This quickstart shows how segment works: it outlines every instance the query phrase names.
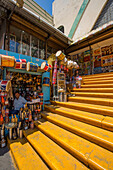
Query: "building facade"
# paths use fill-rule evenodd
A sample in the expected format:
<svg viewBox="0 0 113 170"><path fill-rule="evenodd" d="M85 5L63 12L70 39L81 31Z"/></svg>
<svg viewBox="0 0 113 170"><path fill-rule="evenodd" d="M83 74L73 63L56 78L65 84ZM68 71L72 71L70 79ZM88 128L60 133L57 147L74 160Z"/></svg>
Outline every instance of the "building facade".
<svg viewBox="0 0 113 170"><path fill-rule="evenodd" d="M75 41L77 39L83 36L94 29L104 24L109 22L109 21L113 20L113 1L111 0L88 0L67 0L69 1L61 0L55 0L53 3L53 14L55 26L57 28L61 26L61 25L64 26L64 32L67 36Z"/></svg>
<svg viewBox="0 0 113 170"><path fill-rule="evenodd" d="M54 25L53 22L53 17L41 7L33 0L24 0L24 6L23 4L24 8L25 8L32 12L38 16L46 22L52 25ZM17 0L11 0L10 1L14 2Z"/></svg>
<svg viewBox="0 0 113 170"><path fill-rule="evenodd" d="M47 59L51 54L56 52L58 50L63 50L67 47L69 42L69 38L67 37L62 33L51 25L29 10L24 7L20 9L16 7L14 2L6 0L1 0L0 5L0 49L1 49L29 56L35 57L41 59Z"/></svg>

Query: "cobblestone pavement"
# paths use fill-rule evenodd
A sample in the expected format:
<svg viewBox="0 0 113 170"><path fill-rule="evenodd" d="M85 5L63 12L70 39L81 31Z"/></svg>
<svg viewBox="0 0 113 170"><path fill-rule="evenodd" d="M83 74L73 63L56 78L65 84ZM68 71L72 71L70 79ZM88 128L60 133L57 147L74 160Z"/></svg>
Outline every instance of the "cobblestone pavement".
<svg viewBox="0 0 113 170"><path fill-rule="evenodd" d="M4 147L6 148L0 148L0 170L16 170L16 169L13 164L9 149L7 148L9 147Z"/></svg>

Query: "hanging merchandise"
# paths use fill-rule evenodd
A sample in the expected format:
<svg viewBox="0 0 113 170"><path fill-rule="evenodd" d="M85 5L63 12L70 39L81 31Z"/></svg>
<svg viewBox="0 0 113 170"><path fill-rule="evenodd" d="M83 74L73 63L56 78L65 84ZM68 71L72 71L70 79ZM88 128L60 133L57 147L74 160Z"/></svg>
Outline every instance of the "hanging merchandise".
<svg viewBox="0 0 113 170"><path fill-rule="evenodd" d="M57 72L57 58L55 61L53 74L53 84L56 84Z"/></svg>
<svg viewBox="0 0 113 170"><path fill-rule="evenodd" d="M15 63L15 58L13 56L1 55L0 53L1 61L1 66L4 67L14 67Z"/></svg>

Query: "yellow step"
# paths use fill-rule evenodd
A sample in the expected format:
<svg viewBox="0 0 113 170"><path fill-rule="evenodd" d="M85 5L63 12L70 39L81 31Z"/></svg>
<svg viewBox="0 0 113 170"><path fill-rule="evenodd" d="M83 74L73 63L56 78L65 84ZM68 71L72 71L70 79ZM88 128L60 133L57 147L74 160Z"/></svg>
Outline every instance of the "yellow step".
<svg viewBox="0 0 113 170"><path fill-rule="evenodd" d="M82 76L83 79L95 78L104 77L113 77L113 72L109 72L105 73L95 74Z"/></svg>
<svg viewBox="0 0 113 170"><path fill-rule="evenodd" d="M10 140L8 138L8 143L12 153L14 159L18 169L21 170L34 170L32 169L39 170L48 170L48 168L42 160L33 149L29 143L24 139Z"/></svg>
<svg viewBox="0 0 113 170"><path fill-rule="evenodd" d="M100 78L95 78L83 79L83 84L84 82L97 81L102 81L113 80L113 77L98 77Z"/></svg>
<svg viewBox="0 0 113 170"><path fill-rule="evenodd" d="M63 107L59 107L55 106L57 107L50 105L51 106L45 105L45 109L49 111L63 116L76 120L86 123L99 127L104 128L102 129L106 129L112 131L113 131L113 118L111 117L100 115L87 112L76 110Z"/></svg>
<svg viewBox="0 0 113 170"><path fill-rule="evenodd" d="M97 105L110 106L112 107L113 105L113 99L100 98L86 97L82 97L77 96L73 97L68 97L68 101L78 102L83 103L93 104Z"/></svg>
<svg viewBox="0 0 113 170"><path fill-rule="evenodd" d="M51 103L54 105L56 105L68 108L79 110L93 113L107 116L113 117L113 108L112 107L104 106L89 104L83 104L76 102L64 102L52 101Z"/></svg>
<svg viewBox="0 0 113 170"><path fill-rule="evenodd" d="M92 169L97 169L99 170L106 169L108 170L113 169L113 153L99 146L88 141L87 140L80 137L59 127L51 123L44 120L40 120L39 123L35 123L35 124L38 128L41 131L66 150L79 160Z"/></svg>
<svg viewBox="0 0 113 170"><path fill-rule="evenodd" d="M51 170L75 170L75 166L77 170L83 169L84 170L89 169L85 166L71 155L63 149L50 139L41 132L37 130L32 130L28 129L30 130L24 131L24 134L27 139L30 143L41 156L49 166Z"/></svg>
<svg viewBox="0 0 113 170"><path fill-rule="evenodd" d="M54 114L50 112L43 112L42 114L43 118L44 118L49 121L69 131L86 139L103 147L111 151L113 151L113 133L94 126L90 125L68 118L55 114Z"/></svg>
<svg viewBox="0 0 113 170"><path fill-rule="evenodd" d="M78 88L71 90L74 92L93 92L106 93L113 93L113 88L109 87L110 88L100 88L102 87L98 88L99 87L95 88L82 88L78 89Z"/></svg>
<svg viewBox="0 0 113 170"><path fill-rule="evenodd" d="M83 84L85 85L94 84L98 84L96 85L101 84L113 84L113 80L103 80L97 81L99 80L95 80L93 81L84 81Z"/></svg>
<svg viewBox="0 0 113 170"><path fill-rule="evenodd" d="M95 93L91 92L93 93L89 92L72 92L70 93L76 96L88 97L92 97L103 98L108 98L113 99L113 94L111 93Z"/></svg>
<svg viewBox="0 0 113 170"><path fill-rule="evenodd" d="M95 84L91 84L93 85L81 85L81 88L113 88L113 84L97 84L99 85Z"/></svg>

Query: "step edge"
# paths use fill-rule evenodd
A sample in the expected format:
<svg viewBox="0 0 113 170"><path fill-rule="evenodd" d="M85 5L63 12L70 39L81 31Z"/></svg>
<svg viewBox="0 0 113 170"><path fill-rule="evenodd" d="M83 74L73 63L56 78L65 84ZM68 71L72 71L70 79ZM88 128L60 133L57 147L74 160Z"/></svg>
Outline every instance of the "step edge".
<svg viewBox="0 0 113 170"><path fill-rule="evenodd" d="M77 135L81 137L86 139L87 140L96 144L100 144L98 145L110 151L113 151L113 143L106 140L106 139L98 137L99 136L94 136L94 135L82 130L78 129L79 128L75 128L71 126L69 126L69 125L58 120L54 120L56 119L49 117L51 116L47 116L42 113L42 115L44 118L52 123L56 123L54 124L57 125L63 128L64 129L68 130L68 131ZM94 141L95 139L95 143Z"/></svg>

